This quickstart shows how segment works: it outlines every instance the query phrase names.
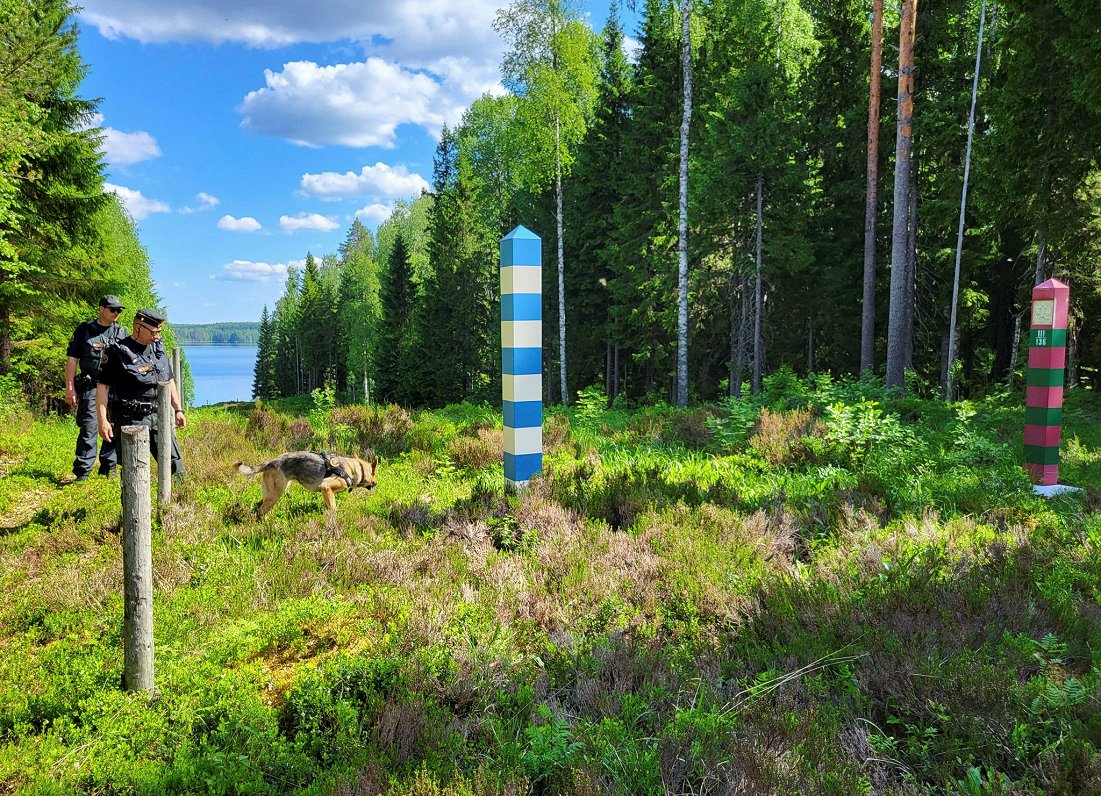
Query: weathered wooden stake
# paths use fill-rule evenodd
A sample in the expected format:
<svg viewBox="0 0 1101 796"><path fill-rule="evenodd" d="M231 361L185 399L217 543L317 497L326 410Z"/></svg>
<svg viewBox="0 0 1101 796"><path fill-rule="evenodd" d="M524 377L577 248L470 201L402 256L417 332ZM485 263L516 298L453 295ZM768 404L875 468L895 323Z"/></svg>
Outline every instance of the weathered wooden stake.
<svg viewBox="0 0 1101 796"><path fill-rule="evenodd" d="M173 349L172 360L172 365L174 377L177 387L177 392L179 397L181 409L186 410L184 387L183 381L181 348L177 346Z"/></svg>
<svg viewBox="0 0 1101 796"><path fill-rule="evenodd" d="M124 612L124 688L131 691L152 691L154 685L153 598L151 548L151 524L149 428L143 425L123 426L121 444L123 535Z"/></svg>
<svg viewBox="0 0 1101 796"><path fill-rule="evenodd" d="M157 469L158 475L158 507L160 511L171 502L172 491L171 484L171 463L172 445L175 423L175 414L171 405L171 381L159 382L157 389L158 419Z"/></svg>

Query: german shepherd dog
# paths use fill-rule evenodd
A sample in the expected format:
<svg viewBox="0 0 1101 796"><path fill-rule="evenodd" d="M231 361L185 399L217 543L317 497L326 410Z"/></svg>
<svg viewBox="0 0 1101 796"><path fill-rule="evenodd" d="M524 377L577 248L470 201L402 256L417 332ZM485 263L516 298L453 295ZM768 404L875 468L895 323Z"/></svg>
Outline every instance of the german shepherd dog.
<svg viewBox="0 0 1101 796"><path fill-rule="evenodd" d="M234 464L235 471L243 475L261 474L263 498L257 508L259 517L266 515L281 497L291 481L296 481L308 491L321 492L327 509L331 512L336 510L335 493L359 487L371 492L376 486L377 461L372 455L369 461L359 458L329 455L328 460L320 454L304 451L286 453L262 464L251 467L239 461Z"/></svg>

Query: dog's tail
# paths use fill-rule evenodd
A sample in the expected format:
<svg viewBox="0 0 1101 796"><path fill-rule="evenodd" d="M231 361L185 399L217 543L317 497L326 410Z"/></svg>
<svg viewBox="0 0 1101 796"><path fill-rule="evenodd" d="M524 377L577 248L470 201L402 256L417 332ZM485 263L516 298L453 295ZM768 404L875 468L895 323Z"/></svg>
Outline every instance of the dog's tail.
<svg viewBox="0 0 1101 796"><path fill-rule="evenodd" d="M264 469L265 465L250 466L241 461L237 461L233 466L234 471L242 475L253 475L259 473Z"/></svg>

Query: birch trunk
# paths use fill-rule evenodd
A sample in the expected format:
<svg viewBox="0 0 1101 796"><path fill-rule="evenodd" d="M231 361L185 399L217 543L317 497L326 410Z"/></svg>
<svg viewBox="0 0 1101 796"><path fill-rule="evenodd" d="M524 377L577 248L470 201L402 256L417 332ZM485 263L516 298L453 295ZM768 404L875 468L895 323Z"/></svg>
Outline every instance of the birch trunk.
<svg viewBox="0 0 1101 796"><path fill-rule="evenodd" d="M556 176L556 209L559 321L560 367L561 401L563 406L569 405L569 396L567 384L566 347L566 321L564 275L563 206L562 169L560 142L560 118L556 113L555 118Z"/></svg>
<svg viewBox="0 0 1101 796"><path fill-rule="evenodd" d="M757 176L756 189L756 228L754 306L753 357L752 393L757 394L761 391L762 381L762 359L763 351L762 328L763 290L762 277L763 255L762 251L763 243L763 176L760 172Z"/></svg>
<svg viewBox="0 0 1101 796"><path fill-rule="evenodd" d="M953 368L957 353L957 330L958 300L962 251L965 222L965 212L967 199L977 93L980 73L982 48L986 10L986 0L982 0L972 91L965 156L963 181L957 238L948 344L948 357L945 384L945 398L950 401L954 399Z"/></svg>
<svg viewBox="0 0 1101 796"><path fill-rule="evenodd" d="M683 107L680 134L680 168L678 240L678 337L676 406L687 407L688 397L688 193L689 137L692 108L692 72L690 38L690 0L682 0L682 59L683 81Z"/></svg>

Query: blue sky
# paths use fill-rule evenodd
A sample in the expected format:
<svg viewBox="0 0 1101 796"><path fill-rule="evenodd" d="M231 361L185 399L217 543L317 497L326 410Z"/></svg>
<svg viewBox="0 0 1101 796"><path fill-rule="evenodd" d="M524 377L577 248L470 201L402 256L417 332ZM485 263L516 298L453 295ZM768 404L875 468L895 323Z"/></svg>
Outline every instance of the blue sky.
<svg viewBox="0 0 1101 796"><path fill-rule="evenodd" d="M82 87L84 97L98 98L109 189L118 193L137 222L141 240L150 256L154 281L171 321L182 323L258 320L263 306L274 306L289 268L301 264L307 254L335 254L355 216L374 229L397 200L411 198L429 184L436 141L442 124L455 125L472 100L486 91L499 92L499 65L504 46L491 27L501 0L85 0L79 17L80 49L89 70ZM583 6L593 29L599 31L607 16L607 0L590 0ZM633 15L624 27L634 33Z"/></svg>

